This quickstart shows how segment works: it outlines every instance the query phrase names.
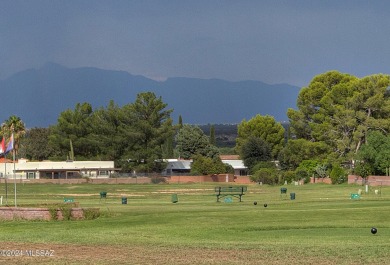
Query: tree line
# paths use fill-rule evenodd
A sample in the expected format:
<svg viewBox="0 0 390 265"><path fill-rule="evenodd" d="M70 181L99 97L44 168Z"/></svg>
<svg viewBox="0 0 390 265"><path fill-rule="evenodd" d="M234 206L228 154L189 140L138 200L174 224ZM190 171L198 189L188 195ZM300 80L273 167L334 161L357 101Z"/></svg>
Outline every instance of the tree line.
<svg viewBox="0 0 390 265"><path fill-rule="evenodd" d="M257 115L238 124L238 134L233 152L240 155L255 181L274 183L319 177L331 176L334 183L343 182L347 173L355 173L364 177L370 174L389 174L390 160L389 147L390 111L389 88L390 80L388 75L378 74L360 78L335 71L330 71L314 77L308 86L302 88L297 99L297 109L287 109L289 126L283 126L271 116ZM125 171L160 172L164 166L163 159L178 157L186 159L194 159L193 168L194 173L209 174L230 172L233 171L219 160L220 149L216 147L215 132L214 126L210 126L210 136L206 135L198 126L184 124L180 115L178 123L174 125L170 116L172 111L162 99L151 92L139 93L135 102L120 107L111 100L107 106L94 110L89 103L78 103L75 108L66 110L59 115L57 124L46 128L21 129L17 141L20 145L17 151L20 157L25 157L31 160L62 160L66 159L89 160L114 160L116 166ZM1 136L10 135L9 119L1 129ZM12 120L22 124L20 118L12 116Z"/></svg>
<svg viewBox="0 0 390 265"><path fill-rule="evenodd" d="M390 80L388 75L378 74L360 78L335 71L331 71L314 77L307 87L302 88L297 99L297 109L288 109L289 126L285 134L288 140L283 140L283 128L270 117L257 116L248 121L243 121L239 126L238 130L237 147L245 163L250 169L255 180L273 183L280 181L305 179L307 181L309 177L321 177L330 176L333 183L343 182L348 173L354 173L365 178L370 174L389 175L390 161L389 145L390 139L389 133L390 127L390 93L389 88ZM280 171L275 170L274 163L269 163L270 160L278 160Z"/></svg>

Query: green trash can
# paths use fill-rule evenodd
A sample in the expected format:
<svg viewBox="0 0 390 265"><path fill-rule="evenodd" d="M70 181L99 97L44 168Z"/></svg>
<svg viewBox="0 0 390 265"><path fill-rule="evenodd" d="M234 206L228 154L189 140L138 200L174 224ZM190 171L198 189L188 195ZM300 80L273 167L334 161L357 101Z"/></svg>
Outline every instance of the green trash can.
<svg viewBox="0 0 390 265"><path fill-rule="evenodd" d="M177 203L178 202L178 198L177 194L172 194L172 195L171 199L172 203Z"/></svg>
<svg viewBox="0 0 390 265"><path fill-rule="evenodd" d="M280 189L280 195L281 199L282 197L286 198L287 196L287 188L283 187L281 188Z"/></svg>
<svg viewBox="0 0 390 265"><path fill-rule="evenodd" d="M122 197L122 204L127 204L127 197Z"/></svg>
<svg viewBox="0 0 390 265"><path fill-rule="evenodd" d="M105 198L106 198L107 194L107 192L103 191L101 192L100 193L100 199Z"/></svg>
<svg viewBox="0 0 390 265"><path fill-rule="evenodd" d="M295 193L290 193L290 198L291 200L295 200Z"/></svg>

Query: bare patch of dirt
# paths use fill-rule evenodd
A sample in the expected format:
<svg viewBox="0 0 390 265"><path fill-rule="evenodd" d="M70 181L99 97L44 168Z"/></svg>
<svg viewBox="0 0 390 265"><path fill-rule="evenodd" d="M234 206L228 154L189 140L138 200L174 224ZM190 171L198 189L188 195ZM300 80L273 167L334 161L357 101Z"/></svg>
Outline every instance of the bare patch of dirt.
<svg viewBox="0 0 390 265"><path fill-rule="evenodd" d="M94 196L98 197L100 195L94 194L60 194L58 195L65 196L81 197ZM138 194L112 194L109 196L116 197L124 196L133 197L143 197L146 195Z"/></svg>
<svg viewBox="0 0 390 265"><path fill-rule="evenodd" d="M246 264L250 265L259 264L283 265L288 264L321 264L325 265L342 264L347 264L336 258L312 257L306 257L302 258L291 256L275 256L274 253L267 253L266 251L253 249L249 250L244 249L230 250L199 248L187 248L183 247L177 248L170 247L144 246L99 246L64 244L49 244L39 243L35 244L27 243L1 242L3 253L0 253L0 264L104 264L108 265L113 264L176 264L180 265L191 264ZM24 251L22 255L14 256L7 256L13 250ZM35 256L27 255L32 252Z"/></svg>
<svg viewBox="0 0 390 265"><path fill-rule="evenodd" d="M66 194L59 194L57 195L63 196L67 196L82 197L93 196L97 196L98 198L99 194L93 193L94 194L82 193L84 194L76 193L68 193Z"/></svg>
<svg viewBox="0 0 390 265"><path fill-rule="evenodd" d="M214 189L170 189L168 190L158 190L161 192L168 192L172 191L181 192L193 192L206 191L210 191Z"/></svg>

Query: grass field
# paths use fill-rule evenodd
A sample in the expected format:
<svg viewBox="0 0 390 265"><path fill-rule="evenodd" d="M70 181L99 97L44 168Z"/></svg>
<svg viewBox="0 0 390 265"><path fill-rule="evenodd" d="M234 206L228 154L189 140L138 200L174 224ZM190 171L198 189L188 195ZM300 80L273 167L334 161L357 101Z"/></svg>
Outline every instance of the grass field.
<svg viewBox="0 0 390 265"><path fill-rule="evenodd" d="M372 189L359 200L351 200L350 194L364 188L353 185L328 185L322 184L298 186L287 185L287 197L280 197L280 186L248 185L248 191L241 203L234 197L232 203L217 202L213 191L216 184L205 183L201 184L123 185L63 185L17 184L17 201L19 205L61 202L64 197L73 197L83 207L100 207L101 215L98 219L85 221L1 221L0 241L1 245L0 260L7 264L224 264L390 264L390 187L383 187L379 196ZM13 205L13 186L9 186L8 204ZM179 203L171 203L171 194L178 194ZM107 191L107 199L100 200L99 191ZM50 258L43 256L42 250L52 250ZM37 255L33 257L25 255L27 250L34 250ZM22 251L23 255L11 256L11 250ZM371 227L377 227L378 233L373 235L370 231ZM290 200L290 191L296 194L295 200ZM122 204L121 197L127 197L128 204ZM0 195L4 195L4 183L0 187Z"/></svg>

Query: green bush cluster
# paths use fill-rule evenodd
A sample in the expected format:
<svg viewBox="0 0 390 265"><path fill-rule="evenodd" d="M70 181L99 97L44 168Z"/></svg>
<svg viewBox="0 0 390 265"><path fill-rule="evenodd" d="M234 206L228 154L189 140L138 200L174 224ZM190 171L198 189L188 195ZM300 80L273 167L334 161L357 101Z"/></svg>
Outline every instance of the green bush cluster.
<svg viewBox="0 0 390 265"><path fill-rule="evenodd" d="M234 172L233 168L223 163L219 157L216 157L212 158L199 155L196 155L193 160L193 162L191 166L191 173L193 174L195 173L203 175L208 175L219 174L230 173Z"/></svg>
<svg viewBox="0 0 390 265"><path fill-rule="evenodd" d="M166 183L166 178L162 177L155 177L157 176L151 178L151 183L155 184Z"/></svg>
<svg viewBox="0 0 390 265"><path fill-rule="evenodd" d="M99 208L85 208L87 209L83 209L84 217L85 220L92 220L98 218L100 216L100 212Z"/></svg>

